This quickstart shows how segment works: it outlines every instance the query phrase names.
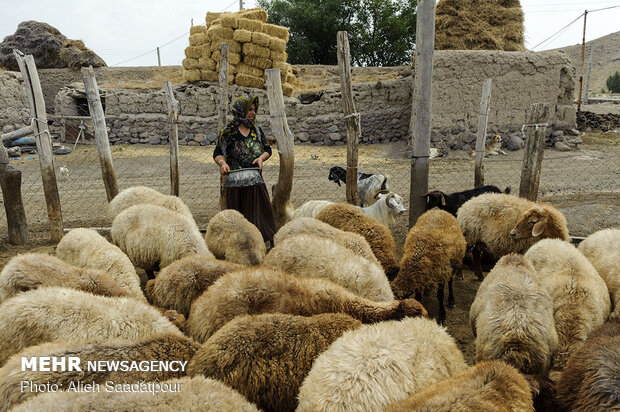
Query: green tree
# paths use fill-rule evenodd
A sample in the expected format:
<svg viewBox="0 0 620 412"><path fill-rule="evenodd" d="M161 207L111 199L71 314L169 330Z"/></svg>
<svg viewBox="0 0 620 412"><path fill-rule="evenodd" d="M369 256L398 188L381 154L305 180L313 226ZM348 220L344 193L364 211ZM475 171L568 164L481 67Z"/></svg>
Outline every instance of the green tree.
<svg viewBox="0 0 620 412"><path fill-rule="evenodd" d="M606 81L607 88L610 92L615 93L620 93L620 71L616 71L613 75L608 77Z"/></svg>

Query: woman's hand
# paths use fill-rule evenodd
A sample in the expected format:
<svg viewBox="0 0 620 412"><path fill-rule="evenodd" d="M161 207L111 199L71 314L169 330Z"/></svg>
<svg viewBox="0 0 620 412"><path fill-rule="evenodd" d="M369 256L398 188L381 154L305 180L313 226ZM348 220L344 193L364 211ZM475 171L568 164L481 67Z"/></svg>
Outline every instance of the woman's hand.
<svg viewBox="0 0 620 412"><path fill-rule="evenodd" d="M220 174L223 175L224 175L230 171L230 167L228 165L225 161L222 161L220 165Z"/></svg>
<svg viewBox="0 0 620 412"><path fill-rule="evenodd" d="M262 170L263 163L269 156L270 155L266 152L263 152L260 156L253 161L252 164L257 164L259 170Z"/></svg>

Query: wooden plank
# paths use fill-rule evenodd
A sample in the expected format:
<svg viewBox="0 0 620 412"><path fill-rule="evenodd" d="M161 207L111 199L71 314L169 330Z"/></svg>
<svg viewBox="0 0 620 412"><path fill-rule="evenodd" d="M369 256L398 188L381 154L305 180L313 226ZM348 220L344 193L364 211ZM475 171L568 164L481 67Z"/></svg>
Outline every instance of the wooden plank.
<svg viewBox="0 0 620 412"><path fill-rule="evenodd" d="M288 125L285 112L284 100L281 86L280 69L267 69L265 72L266 84L269 106L271 120L270 125L276 139L280 163L278 181L273 188L272 208L274 213L276 227L276 231L285 224L286 224L290 217L287 213L290 208L290 196L292 191L294 164L294 137Z"/></svg>
<svg viewBox="0 0 620 412"><path fill-rule="evenodd" d="M526 114L526 124L523 126L526 134L526 140L521 178L520 183L519 196L535 202L537 198L544 151L546 128L546 123L549 116L549 107L548 103L537 103L530 106Z"/></svg>
<svg viewBox="0 0 620 412"><path fill-rule="evenodd" d="M416 52L413 99L412 122L415 125L413 129L413 156L411 166L409 227L413 226L420 215L426 211L426 204L424 194L428 192L428 181L430 142L432 93L435 15L435 0L419 0L418 5L418 11L416 25Z"/></svg>
<svg viewBox="0 0 620 412"><path fill-rule="evenodd" d="M179 101L175 99L172 87L171 82L165 80L164 87L169 116L169 134L170 156L170 172L171 194L175 196L179 196L179 181L180 177L179 172L179 158L178 135L178 128L180 108Z"/></svg>
<svg viewBox="0 0 620 412"><path fill-rule="evenodd" d="M480 105L480 109L478 117L478 126L475 153L475 160L474 187L480 187L484 185L484 175L483 162L485 150L486 135L487 129L488 117L490 106L492 79L486 79L483 84L482 95Z"/></svg>
<svg viewBox="0 0 620 412"><path fill-rule="evenodd" d="M90 113L92 118L95 137L103 179L106 191L107 198L109 203L118 193L118 186L113 165L104 113L96 80L93 68L90 66L82 69L83 80Z"/></svg>
<svg viewBox="0 0 620 412"><path fill-rule="evenodd" d="M29 239L29 235L27 221L22 199L21 188L21 171L8 164L4 164L0 159L0 186L2 191L4 206L7 218L8 234L8 240L11 245L20 245L28 243Z"/></svg>
<svg viewBox="0 0 620 412"><path fill-rule="evenodd" d="M229 45L226 43L221 43L219 49L220 53L219 88L218 123L218 132L222 130L227 124L228 98L228 85L229 59L228 55L229 51ZM227 208L226 193L226 189L224 186L225 176L220 174L220 209L223 210Z"/></svg>
<svg viewBox="0 0 620 412"><path fill-rule="evenodd" d="M26 126L8 133L4 134L1 135L2 141L2 142L6 141L10 141L23 137L34 134L33 130L32 125L27 125L29 126Z"/></svg>
<svg viewBox="0 0 620 412"><path fill-rule="evenodd" d="M353 98L351 77L350 54L348 35L347 31L339 31L337 34L337 49L338 67L340 76L341 94L341 99L347 133L347 164L346 187L346 198L348 203L355 205L359 205L359 196L357 188L358 152L358 145L361 138L361 122L360 115L356 110Z"/></svg>

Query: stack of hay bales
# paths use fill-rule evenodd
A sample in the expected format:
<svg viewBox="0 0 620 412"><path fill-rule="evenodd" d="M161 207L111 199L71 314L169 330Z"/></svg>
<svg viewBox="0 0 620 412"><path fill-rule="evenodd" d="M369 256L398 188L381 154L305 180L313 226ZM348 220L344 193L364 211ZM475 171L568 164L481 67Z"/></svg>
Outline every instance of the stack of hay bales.
<svg viewBox="0 0 620 412"><path fill-rule="evenodd" d="M247 87L264 88L265 80L264 69L280 68L283 95L290 96L293 92L296 79L292 72L291 66L286 62L287 58L286 47L289 36L289 28L266 23L267 13L259 8L230 13L216 13L208 12L206 16L206 26L193 26L190 31L190 45L185 51L186 57L183 61L184 73L184 80L188 82L203 80L213 82L218 81L219 75L220 44L226 42L229 46L229 83Z"/></svg>
<svg viewBox="0 0 620 412"><path fill-rule="evenodd" d="M436 7L435 50L486 50L525 51L524 42L524 22L523 12L519 0L440 0Z"/></svg>

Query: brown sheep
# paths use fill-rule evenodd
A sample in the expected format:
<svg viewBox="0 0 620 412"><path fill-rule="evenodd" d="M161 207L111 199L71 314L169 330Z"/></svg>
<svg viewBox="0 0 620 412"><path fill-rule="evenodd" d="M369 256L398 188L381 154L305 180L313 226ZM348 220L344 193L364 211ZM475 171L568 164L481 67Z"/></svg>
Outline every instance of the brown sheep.
<svg viewBox="0 0 620 412"><path fill-rule="evenodd" d="M309 317L281 314L262 314L237 317L220 329L205 342L190 362L187 373L191 376L200 375L221 381L239 392L263 411L293 411L297 405L297 396L300 385L312 366L314 359L345 332L359 327L361 323L347 315L341 314L322 314Z"/></svg>
<svg viewBox="0 0 620 412"><path fill-rule="evenodd" d="M427 316L427 312L419 302L413 299L388 302L375 302L356 295L344 288L327 280L316 278L298 278L281 271L259 266L226 274L219 279L193 303L188 323L188 334L198 341L203 342L231 319L245 314L280 313L307 316L323 313L345 313L365 323L372 323L384 320L396 320L405 317Z"/></svg>
<svg viewBox="0 0 620 412"><path fill-rule="evenodd" d="M266 253L266 247L261 233L257 227L249 221L239 212L233 209L227 209L219 212L210 219L205 236L205 240L208 247L211 252L217 258L242 265L253 266L260 264L264 258Z"/></svg>

